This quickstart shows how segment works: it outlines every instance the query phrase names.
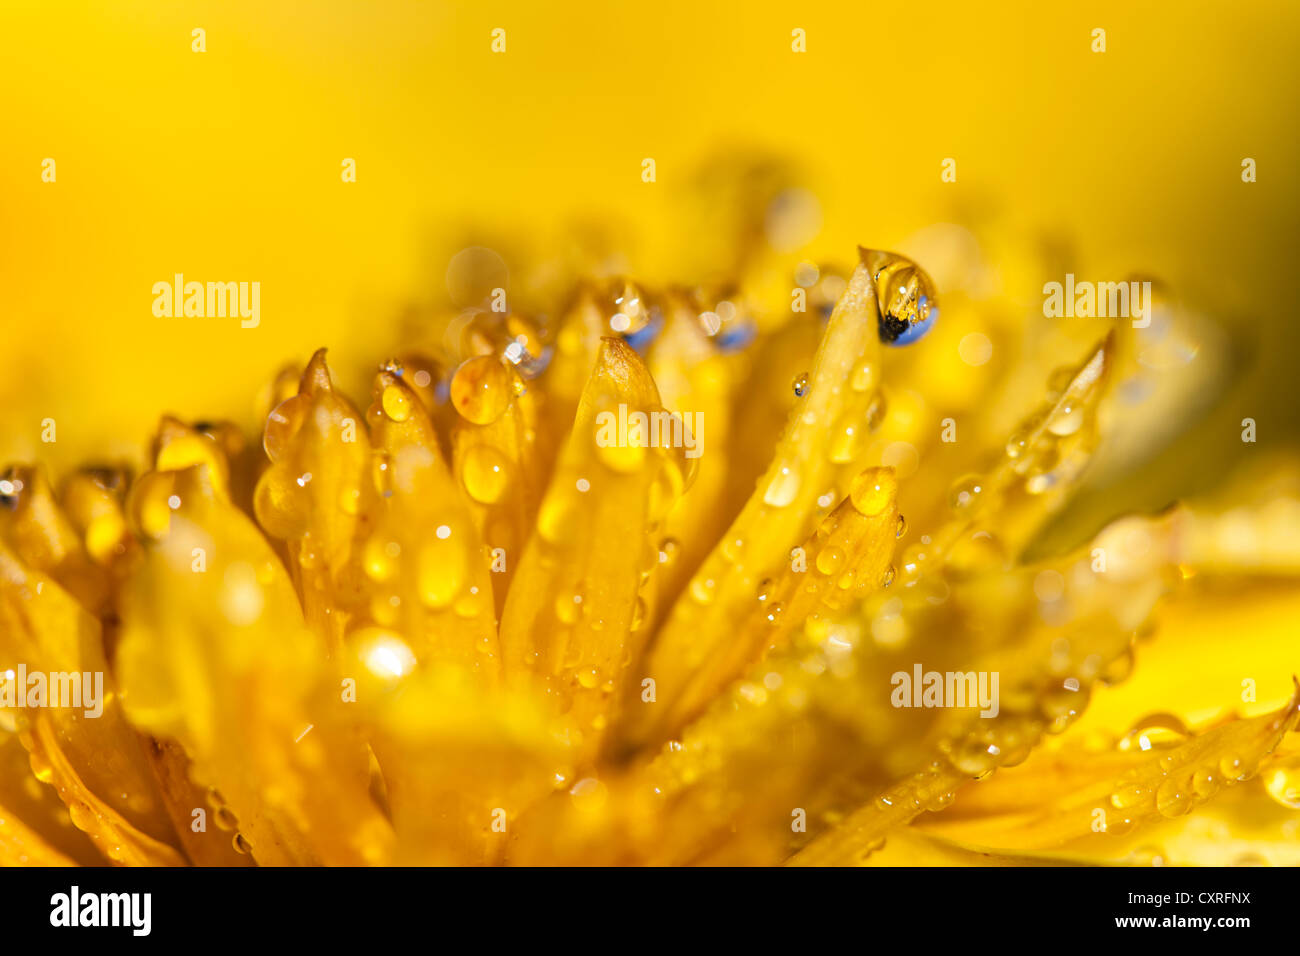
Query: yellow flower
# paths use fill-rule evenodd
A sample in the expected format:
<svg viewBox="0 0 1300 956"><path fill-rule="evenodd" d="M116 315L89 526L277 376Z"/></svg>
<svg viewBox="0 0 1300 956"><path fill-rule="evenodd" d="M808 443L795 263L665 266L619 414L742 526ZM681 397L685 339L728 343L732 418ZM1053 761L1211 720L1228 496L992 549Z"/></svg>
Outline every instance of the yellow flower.
<svg viewBox="0 0 1300 956"><path fill-rule="evenodd" d="M146 472L86 468L54 490L39 467L12 467L0 482L0 761L0 862L7 864L541 864L1134 862L1300 862L1300 768L1294 583L1300 560L1300 488L1294 463L1254 469L1206 499L1100 524L1078 497L1131 474L1147 449L1177 426L1189 393L1213 386L1215 369L1196 355L1207 330L1159 290L1148 323L1019 323L963 275L948 233L933 250L948 297L941 322L933 280L909 258L863 249L851 273L801 265L790 288L772 261L743 260L738 288L647 290L628 282L581 282L554 322L481 308L459 315L378 368L365 410L339 391L322 351L269 386L261 446L230 425L162 420ZM78 691L97 700L32 699L27 675L81 675Z"/></svg>

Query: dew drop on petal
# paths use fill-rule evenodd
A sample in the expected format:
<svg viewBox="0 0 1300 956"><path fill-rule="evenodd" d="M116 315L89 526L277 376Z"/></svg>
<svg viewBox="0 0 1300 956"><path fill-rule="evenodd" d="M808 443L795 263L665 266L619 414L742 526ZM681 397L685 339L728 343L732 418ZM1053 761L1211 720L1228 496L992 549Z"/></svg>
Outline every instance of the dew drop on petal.
<svg viewBox="0 0 1300 956"><path fill-rule="evenodd" d="M844 551L834 546L827 546L818 553L816 560L816 566L819 572L825 575L832 575L843 566L845 559Z"/></svg>
<svg viewBox="0 0 1300 956"><path fill-rule="evenodd" d="M865 392L874 386L876 379L874 366L868 361L862 361L857 364L853 371L850 381L850 387L857 392Z"/></svg>
<svg viewBox="0 0 1300 956"><path fill-rule="evenodd" d="M705 605L709 604L713 601L716 594L716 581L702 572L691 580L689 588L692 598L699 603Z"/></svg>
<svg viewBox="0 0 1300 956"><path fill-rule="evenodd" d="M1193 805L1192 781L1189 775L1185 774L1178 779L1172 778L1168 779L1158 788L1156 798L1157 809L1161 815L1168 817L1177 817L1191 810Z"/></svg>
<svg viewBox="0 0 1300 956"><path fill-rule="evenodd" d="M800 479L798 471L795 467L787 464L780 467L770 482L764 494L764 502L773 507L784 507L788 505L796 498L800 485Z"/></svg>
<svg viewBox="0 0 1300 956"><path fill-rule="evenodd" d="M1067 402L1057 409L1047 423L1047 430L1054 435L1063 437L1075 434L1082 427L1084 420L1083 406L1076 402Z"/></svg>
<svg viewBox="0 0 1300 956"><path fill-rule="evenodd" d="M462 482L467 492L474 500L484 504L491 504L501 500L504 495L509 482L509 462L501 452L489 445L474 445L465 452L461 470Z"/></svg>
<svg viewBox="0 0 1300 956"><path fill-rule="evenodd" d="M980 498L983 493L983 479L977 475L969 475L955 482L949 492L949 504L954 513L960 516L966 516L972 513L980 502Z"/></svg>
<svg viewBox="0 0 1300 956"><path fill-rule="evenodd" d="M858 421L856 416L848 414L834 425L829 447L829 458L833 463L842 464L852 461L859 453L867 427Z"/></svg>
<svg viewBox="0 0 1300 956"><path fill-rule="evenodd" d="M894 501L897 491L897 482L891 468L868 468L855 477L850 488L850 500L857 511L865 516L873 516L881 513Z"/></svg>
<svg viewBox="0 0 1300 956"><path fill-rule="evenodd" d="M458 368L451 382L450 395L454 407L462 417L474 424L485 425L497 420L505 411L513 397L511 374L499 360L489 355L469 359Z"/></svg>
<svg viewBox="0 0 1300 956"><path fill-rule="evenodd" d="M939 313L935 287L927 273L911 260L896 253L865 249L861 251L862 261L870 271L874 285L879 312L878 329L880 340L889 345L901 346L915 342L926 334L936 321Z"/></svg>
<svg viewBox="0 0 1300 956"><path fill-rule="evenodd" d="M399 385L387 385L383 390L381 397L381 403L384 413L395 422L404 422L411 416L411 406L410 399Z"/></svg>

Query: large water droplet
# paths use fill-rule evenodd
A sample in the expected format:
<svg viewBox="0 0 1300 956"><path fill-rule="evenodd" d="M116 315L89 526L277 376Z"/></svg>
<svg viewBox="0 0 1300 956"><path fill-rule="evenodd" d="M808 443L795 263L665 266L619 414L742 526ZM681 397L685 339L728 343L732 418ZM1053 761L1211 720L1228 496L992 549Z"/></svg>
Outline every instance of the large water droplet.
<svg viewBox="0 0 1300 956"><path fill-rule="evenodd" d="M845 559L844 551L834 546L827 546L818 553L816 560L816 566L819 572L826 575L832 575L843 567Z"/></svg>
<svg viewBox="0 0 1300 956"><path fill-rule="evenodd" d="M399 385L387 385L383 390L381 397L381 403L384 413L392 420L396 422L404 422L410 417L412 409L410 400L407 395Z"/></svg>
<svg viewBox="0 0 1300 956"><path fill-rule="evenodd" d="M1186 739L1188 732L1186 726L1181 719L1170 713L1155 713L1145 716L1136 722L1117 746L1122 750L1135 749L1144 751L1177 745Z"/></svg>
<svg viewBox="0 0 1300 956"><path fill-rule="evenodd" d="M1175 817L1183 814L1191 810L1193 805L1193 791L1191 777L1185 772L1176 779L1172 777L1164 782L1158 789L1156 802L1158 811L1165 817Z"/></svg>
<svg viewBox="0 0 1300 956"><path fill-rule="evenodd" d="M850 499L854 507L863 515L870 517L881 513L893 502L897 493L897 483L893 470L889 468L868 468L855 477L850 488Z"/></svg>
<svg viewBox="0 0 1300 956"><path fill-rule="evenodd" d="M1110 796L1110 803L1114 808L1122 810L1140 809L1151 806L1155 799L1155 795L1151 789L1138 784L1119 786Z"/></svg>
<svg viewBox="0 0 1300 956"><path fill-rule="evenodd" d="M511 401L513 394L510 371L494 356L479 356L466 361L457 370L450 385L450 395L454 408L467 420L475 424L484 425L493 422L503 414Z"/></svg>
<svg viewBox="0 0 1300 956"><path fill-rule="evenodd" d="M862 261L871 273L879 309L878 324L879 338L886 344L898 346L910 344L926 334L938 318L939 311L933 281L916 263L896 253L874 250L860 250Z"/></svg>

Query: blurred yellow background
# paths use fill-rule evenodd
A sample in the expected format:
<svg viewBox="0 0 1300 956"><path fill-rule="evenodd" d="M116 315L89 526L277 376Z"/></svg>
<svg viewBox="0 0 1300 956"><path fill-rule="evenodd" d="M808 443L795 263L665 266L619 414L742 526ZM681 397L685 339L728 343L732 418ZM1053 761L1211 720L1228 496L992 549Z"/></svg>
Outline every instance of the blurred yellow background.
<svg viewBox="0 0 1300 956"><path fill-rule="evenodd" d="M690 269L683 252L697 237L682 198L689 175L720 148L790 156L821 200L823 227L805 255L847 262L856 243L890 249L932 222L959 221L1020 243L1061 243L1065 266L1102 278L1149 272L1231 329L1245 356L1234 386L1196 436L1194 464L1174 453L1158 487L1192 483L1238 440L1240 417L1258 420L1260 448L1295 442L1300 418L1294 398L1292 287L1300 206L1297 178L1300 5L1100 2L1087 4L595 2L556 4L419 0L315 3L6 0L0 7L0 218L3 343L0 349L0 460L39 458L59 471L85 459L138 458L163 410L188 418L232 418L252 429L255 393L280 366L327 344L339 369L364 369L393 347L408 303L446 304L446 252L458 235L503 235L533 259L548 254L579 216L609 218L635 274L661 280ZM196 280L260 280L262 324L244 331L237 321L154 318L151 286L179 271ZM1007 300L1038 310L1046 277L1022 270L1005 274ZM41 445L41 419L57 420L58 443ZM1258 161L1258 183L1241 182L1242 158ZM943 158L957 159L958 182L940 182ZM807 31L807 54L791 53L791 29ZM357 159L357 184L340 181L343 158ZM656 159L657 183L641 182L642 158ZM1107 52L1091 52L1091 30L1106 29ZM57 160L57 182L41 182L43 158ZM506 53L490 51L494 27L506 29ZM193 28L206 30L206 53L191 52Z"/></svg>

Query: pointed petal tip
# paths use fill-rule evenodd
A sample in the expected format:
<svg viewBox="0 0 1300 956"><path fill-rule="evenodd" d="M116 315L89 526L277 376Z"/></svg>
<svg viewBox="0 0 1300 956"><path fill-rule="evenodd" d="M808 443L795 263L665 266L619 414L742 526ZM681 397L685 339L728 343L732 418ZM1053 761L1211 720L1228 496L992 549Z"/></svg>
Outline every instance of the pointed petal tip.
<svg viewBox="0 0 1300 956"><path fill-rule="evenodd" d="M312 356L304 370L300 382L300 392L309 394L319 391L332 391L332 381L326 359L327 347L320 347Z"/></svg>

